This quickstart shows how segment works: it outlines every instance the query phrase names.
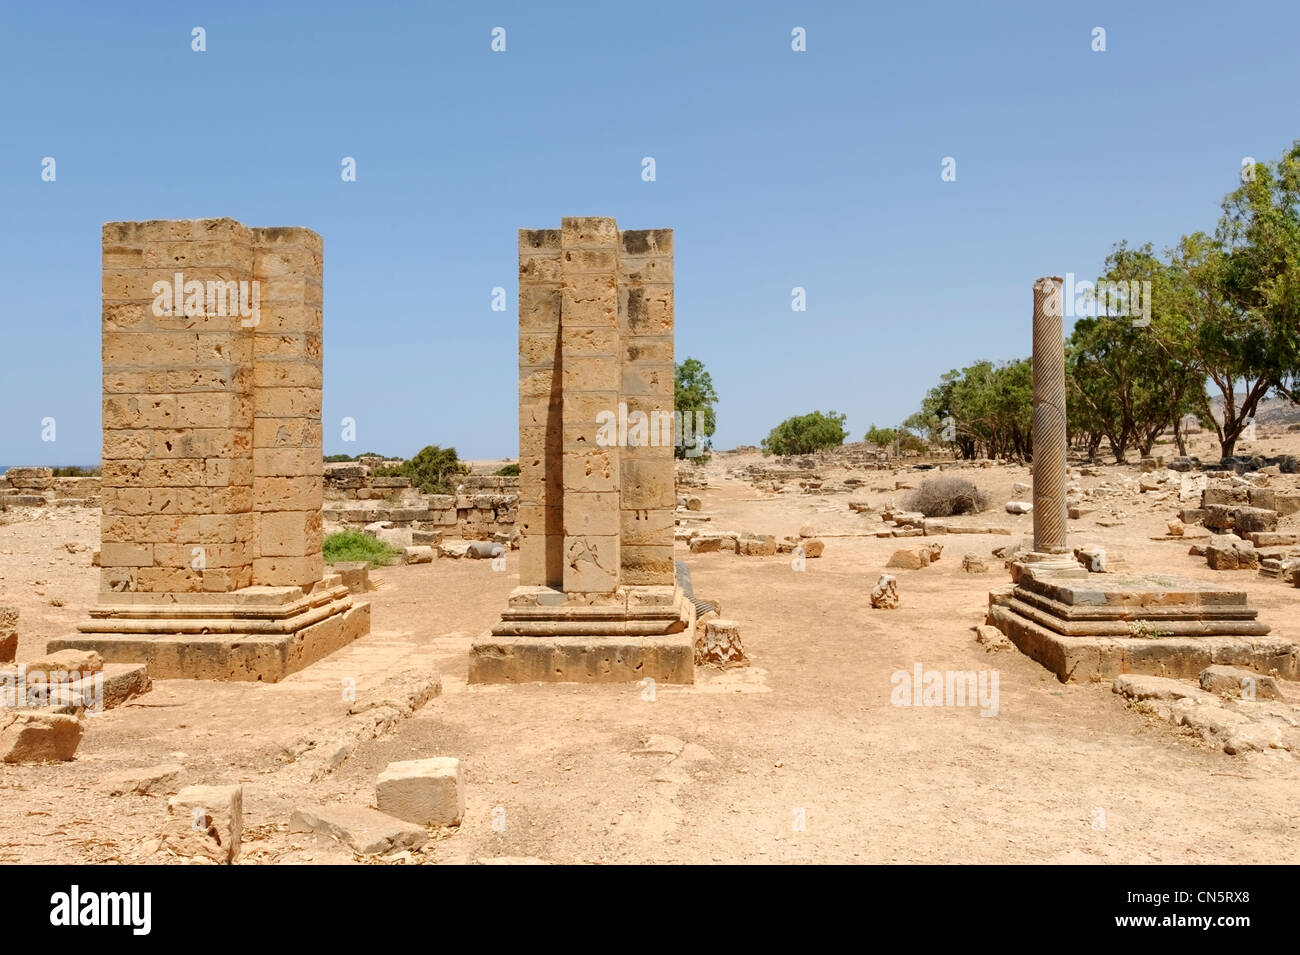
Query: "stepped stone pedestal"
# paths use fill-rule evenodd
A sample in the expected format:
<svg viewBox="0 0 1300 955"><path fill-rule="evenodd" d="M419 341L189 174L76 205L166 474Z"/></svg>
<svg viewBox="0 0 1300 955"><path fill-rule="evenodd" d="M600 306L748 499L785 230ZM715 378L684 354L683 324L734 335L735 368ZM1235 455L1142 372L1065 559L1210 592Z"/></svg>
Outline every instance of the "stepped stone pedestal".
<svg viewBox="0 0 1300 955"><path fill-rule="evenodd" d="M471 645L469 682L614 682L650 679L672 683L693 683L694 608L676 584L673 545L675 497L674 458L673 266L671 230L619 231L612 218L565 218L559 230L522 230L519 236L520 383L519 586L513 591L499 623Z"/></svg>
<svg viewBox="0 0 1300 955"><path fill-rule="evenodd" d="M103 230L103 452L100 598L77 635L51 640L47 649L93 648L108 662L148 662L150 676L275 681L369 631L369 604L354 600L338 574L326 574L322 554L322 244L319 235L303 228L250 228L230 219L107 223Z"/></svg>
<svg viewBox="0 0 1300 955"><path fill-rule="evenodd" d="M1215 584L1171 576L1090 573L1071 557L1066 534L1065 493L1066 484L1065 373L1062 334L1061 278L1041 278L1034 284L1033 417L1034 550L1012 566L1013 588L991 594L988 622L1003 632L1019 649L1051 670L1063 682L1111 679L1122 673L1142 673L1173 677L1195 677L1205 667L1214 663L1245 666L1291 679L1300 678L1300 644L1268 636L1271 627L1259 621L1244 592L1224 589Z"/></svg>

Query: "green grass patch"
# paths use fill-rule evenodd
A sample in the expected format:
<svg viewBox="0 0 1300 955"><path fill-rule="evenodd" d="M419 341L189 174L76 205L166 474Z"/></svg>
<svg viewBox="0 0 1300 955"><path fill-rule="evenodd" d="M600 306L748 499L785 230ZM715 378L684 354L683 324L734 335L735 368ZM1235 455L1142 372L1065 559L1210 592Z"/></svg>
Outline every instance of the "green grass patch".
<svg viewBox="0 0 1300 955"><path fill-rule="evenodd" d="M385 566L392 563L400 552L386 543L366 533L348 530L332 533L325 537L323 543L324 562L331 565L339 562L364 561L371 567Z"/></svg>

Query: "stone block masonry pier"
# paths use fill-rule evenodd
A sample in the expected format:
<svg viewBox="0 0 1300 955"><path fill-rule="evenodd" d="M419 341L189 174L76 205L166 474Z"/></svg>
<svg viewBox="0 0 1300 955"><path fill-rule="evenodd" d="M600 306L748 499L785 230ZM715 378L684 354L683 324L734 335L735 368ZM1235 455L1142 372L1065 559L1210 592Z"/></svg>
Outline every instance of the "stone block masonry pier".
<svg viewBox="0 0 1300 955"><path fill-rule="evenodd" d="M1291 679L1300 678L1300 645L1269 635L1271 628L1257 617L1244 592L1225 590L1213 584L1173 576L1091 573L1069 556L1065 501L1068 453L1061 278L1044 276L1033 284L1033 447L1034 549L1011 567L1014 587L991 594L987 622L999 628L1019 649L1051 670L1062 682L1108 680L1125 672L1173 677L1194 677L1212 663L1245 666Z"/></svg>
<svg viewBox="0 0 1300 955"><path fill-rule="evenodd" d="M218 219L107 223L103 228L103 451L100 597L79 635L51 640L47 649L94 648L109 662L145 661L152 676L275 681L369 631L369 604L354 601L338 575L325 573L322 552L322 240L305 228L250 228L224 217Z"/></svg>
<svg viewBox="0 0 1300 955"><path fill-rule="evenodd" d="M523 230L519 233L520 579L497 626L471 646L469 682L619 682L649 678L670 683L693 683L693 608L676 585L673 555L674 505L673 237L671 230L620 231L612 218L564 218L559 230ZM612 440L600 424L611 419L645 423Z"/></svg>

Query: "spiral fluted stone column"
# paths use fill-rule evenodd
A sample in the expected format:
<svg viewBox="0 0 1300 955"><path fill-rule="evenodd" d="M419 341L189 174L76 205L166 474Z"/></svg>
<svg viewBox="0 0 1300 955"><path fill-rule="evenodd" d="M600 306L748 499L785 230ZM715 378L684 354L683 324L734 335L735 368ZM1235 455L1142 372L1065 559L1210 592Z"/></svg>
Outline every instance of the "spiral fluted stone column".
<svg viewBox="0 0 1300 955"><path fill-rule="evenodd" d="M1063 555L1068 553L1066 492L1067 470L1066 388L1063 337L1062 278L1052 276L1039 278L1034 284L1033 341L1033 495L1034 553L1044 555Z"/></svg>

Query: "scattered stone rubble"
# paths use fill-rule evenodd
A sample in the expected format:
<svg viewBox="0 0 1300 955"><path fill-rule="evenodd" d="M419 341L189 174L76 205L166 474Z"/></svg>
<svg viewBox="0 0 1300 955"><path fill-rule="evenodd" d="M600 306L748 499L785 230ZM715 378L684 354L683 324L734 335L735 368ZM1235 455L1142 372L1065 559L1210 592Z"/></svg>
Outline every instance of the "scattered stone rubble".
<svg viewBox="0 0 1300 955"><path fill-rule="evenodd" d="M1114 679L1113 690L1141 712L1187 729L1231 755L1300 750L1300 707L1283 699L1275 678L1250 670L1220 665L1207 668L1200 673L1199 686L1186 681L1151 675L1124 674Z"/></svg>

